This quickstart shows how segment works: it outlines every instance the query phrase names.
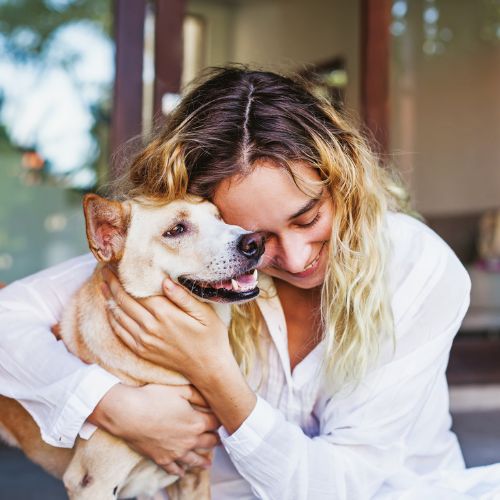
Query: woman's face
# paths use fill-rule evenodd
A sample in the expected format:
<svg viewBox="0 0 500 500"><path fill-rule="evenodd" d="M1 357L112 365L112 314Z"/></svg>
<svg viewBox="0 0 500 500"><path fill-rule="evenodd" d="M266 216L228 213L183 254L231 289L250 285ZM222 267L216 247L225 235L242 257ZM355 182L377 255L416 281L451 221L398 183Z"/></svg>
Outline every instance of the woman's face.
<svg viewBox="0 0 500 500"><path fill-rule="evenodd" d="M222 182L217 189L213 200L226 223L238 225L248 230L265 232L266 238L265 253L260 269L270 275L285 281L299 288L310 289L321 285L324 279L328 250L328 242L331 236L333 211L333 203L327 191L319 186L315 187L317 198L312 198L300 190L286 171L269 162L263 160L256 163L251 173L246 177L235 179L231 178ZM317 171L304 163L296 163L295 167L303 178L320 181Z"/></svg>

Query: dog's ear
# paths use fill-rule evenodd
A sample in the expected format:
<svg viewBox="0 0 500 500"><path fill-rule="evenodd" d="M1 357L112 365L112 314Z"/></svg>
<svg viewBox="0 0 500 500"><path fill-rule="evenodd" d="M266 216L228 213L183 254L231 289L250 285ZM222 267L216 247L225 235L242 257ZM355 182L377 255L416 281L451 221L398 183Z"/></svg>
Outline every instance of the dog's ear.
<svg viewBox="0 0 500 500"><path fill-rule="evenodd" d="M123 252L130 216L130 212L129 207L124 204L117 201L108 200L95 194L86 194L83 200L83 206L86 223L86 231L90 249L94 255L99 261L106 262L115 262L121 259Z"/></svg>

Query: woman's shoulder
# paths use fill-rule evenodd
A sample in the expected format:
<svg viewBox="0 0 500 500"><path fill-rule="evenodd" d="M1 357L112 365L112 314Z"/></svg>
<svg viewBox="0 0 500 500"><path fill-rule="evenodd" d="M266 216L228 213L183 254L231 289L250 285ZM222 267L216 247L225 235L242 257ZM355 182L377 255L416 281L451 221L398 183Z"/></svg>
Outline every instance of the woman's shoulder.
<svg viewBox="0 0 500 500"><path fill-rule="evenodd" d="M410 248L419 241L431 242L435 245L441 247L442 251L447 251L451 250L441 237L422 221L413 216L400 212L387 211L386 216L386 221L389 232L391 243L399 248L403 247Z"/></svg>
<svg viewBox="0 0 500 500"><path fill-rule="evenodd" d="M387 212L386 221L390 245L389 270L392 280L398 282L405 279L410 274L416 272L422 275L433 274L444 268L444 264L450 260L455 261L458 267L462 267L454 252L442 238L423 222L414 217L403 213Z"/></svg>
<svg viewBox="0 0 500 500"><path fill-rule="evenodd" d="M424 303L435 290L442 288L441 283L452 283L460 297L467 295L470 288L470 279L463 265L453 251L443 239L424 223L413 217L402 213L388 212L387 217L387 224L391 246L389 264L388 262L389 281L393 310L396 318Z"/></svg>

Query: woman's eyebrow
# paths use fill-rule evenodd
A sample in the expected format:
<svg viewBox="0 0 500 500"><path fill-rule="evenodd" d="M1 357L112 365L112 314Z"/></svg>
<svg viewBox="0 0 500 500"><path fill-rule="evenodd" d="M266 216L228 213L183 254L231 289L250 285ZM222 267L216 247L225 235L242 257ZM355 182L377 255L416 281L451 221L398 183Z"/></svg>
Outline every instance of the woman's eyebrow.
<svg viewBox="0 0 500 500"><path fill-rule="evenodd" d="M310 199L307 203L296 212L292 215L290 216L288 220L290 221L296 218L312 209L320 200L321 199L321 195L318 196L318 197Z"/></svg>

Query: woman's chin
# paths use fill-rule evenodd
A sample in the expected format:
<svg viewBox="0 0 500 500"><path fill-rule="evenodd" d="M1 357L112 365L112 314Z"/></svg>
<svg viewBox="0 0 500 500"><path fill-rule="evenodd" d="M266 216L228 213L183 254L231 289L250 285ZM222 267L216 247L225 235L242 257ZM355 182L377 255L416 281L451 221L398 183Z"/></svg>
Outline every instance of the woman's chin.
<svg viewBox="0 0 500 500"><path fill-rule="evenodd" d="M265 273L275 278L277 278L301 289L311 289L316 288L322 285L324 281L326 272L326 252L321 252L320 257L315 266L300 272L296 273L289 272L289 271L271 266L260 269Z"/></svg>
<svg viewBox="0 0 500 500"><path fill-rule="evenodd" d="M260 269L265 273L275 278L277 278L298 288L305 289L311 289L319 287L323 284L325 275L325 270L322 266L309 276L301 276L271 267Z"/></svg>

